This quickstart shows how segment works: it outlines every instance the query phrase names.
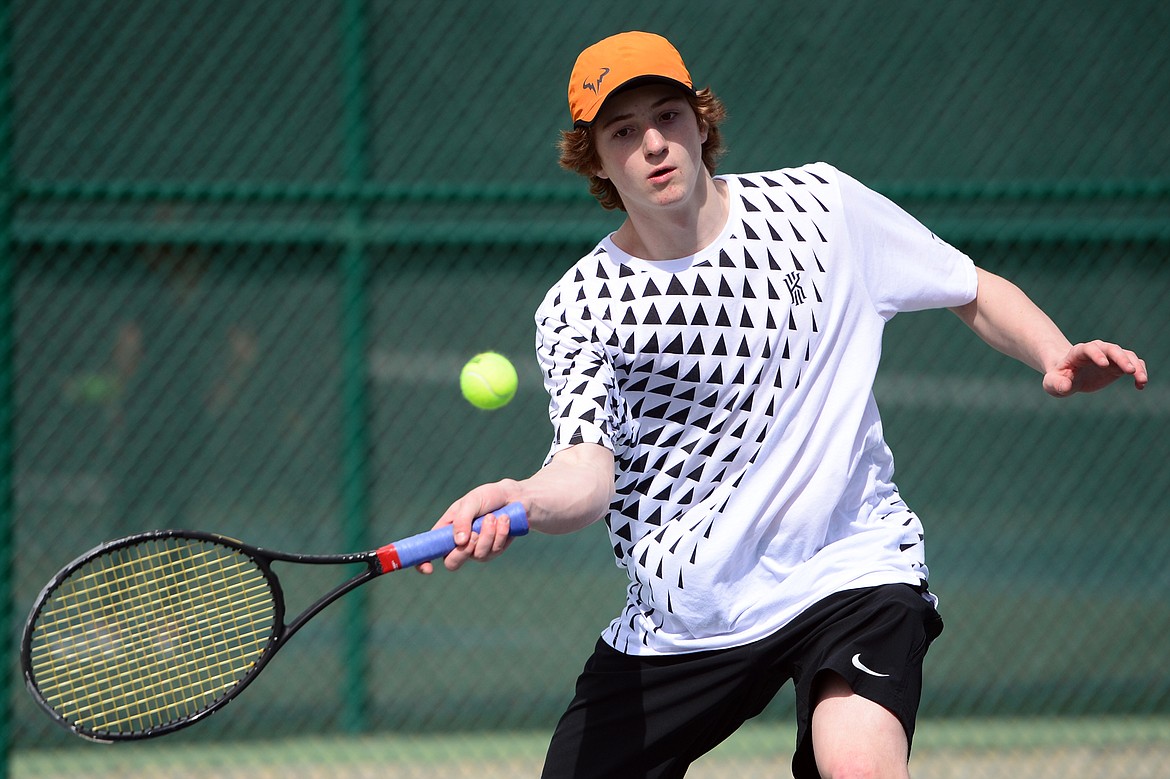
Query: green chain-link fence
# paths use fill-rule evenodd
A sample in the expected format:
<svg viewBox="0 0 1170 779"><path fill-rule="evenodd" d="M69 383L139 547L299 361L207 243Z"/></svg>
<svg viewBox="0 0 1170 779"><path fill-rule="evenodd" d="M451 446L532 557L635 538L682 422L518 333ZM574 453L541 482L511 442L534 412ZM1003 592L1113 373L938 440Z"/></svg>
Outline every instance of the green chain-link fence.
<svg viewBox="0 0 1170 779"><path fill-rule="evenodd" d="M548 285L615 223L555 161L555 133L568 123L563 90L575 53L601 36L635 27L665 33L730 108L728 172L827 160L886 193L985 266L1014 278L1076 338L1103 337L1127 343L1148 359L1155 382L1141 395L1125 388L1059 402L1045 397L1034 374L985 348L945 311L900 316L891 324L878 390L903 492L925 519L933 581L949 626L931 653L914 765L918 776L1162 776L1170 756L1170 575L1164 494L1170 486L1170 396L1157 379L1170 359L1170 46L1170 6L1160 0L962 2L623 2L304 0L162 3L134 0L16 0L0 5L0 287L0 417L6 466L11 647L38 588L63 563L108 537L166 525L215 530L272 548L325 553L362 549L429 526L450 501L478 482L528 474L541 463L551 430L532 353L532 312ZM436 776L531 776L591 642L623 603L623 584L599 527L571 536L526 538L495 564L427 578L402 573L339 602L296 638L247 694L207 722L155 744L98 749L60 733L26 696L10 653L9 771L15 776ZM785 775L792 744L790 698L785 697L693 771L698 777ZM513 356L522 377L517 401L499 412L477 412L458 397L458 366L489 347ZM332 580L303 585L304 599Z"/></svg>

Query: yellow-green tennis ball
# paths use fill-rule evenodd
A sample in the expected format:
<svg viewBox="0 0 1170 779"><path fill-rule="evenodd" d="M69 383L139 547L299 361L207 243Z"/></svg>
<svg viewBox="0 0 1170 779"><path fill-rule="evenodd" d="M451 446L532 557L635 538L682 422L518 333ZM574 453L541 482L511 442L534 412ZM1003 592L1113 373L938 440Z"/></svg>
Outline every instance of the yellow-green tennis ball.
<svg viewBox="0 0 1170 779"><path fill-rule="evenodd" d="M460 385L463 396L473 405L481 409L489 410L501 408L511 401L517 390L518 378L515 368L507 358L495 352L485 352L475 356L463 367L460 377Z"/></svg>

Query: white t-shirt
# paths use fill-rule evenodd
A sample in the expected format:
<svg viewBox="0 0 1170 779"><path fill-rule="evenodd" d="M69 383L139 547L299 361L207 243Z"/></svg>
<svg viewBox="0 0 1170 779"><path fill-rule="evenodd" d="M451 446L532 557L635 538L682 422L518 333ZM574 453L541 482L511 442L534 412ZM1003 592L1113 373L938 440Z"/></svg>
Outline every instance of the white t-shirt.
<svg viewBox="0 0 1170 779"><path fill-rule="evenodd" d="M872 392L885 323L897 312L962 305L976 296L974 263L891 202L825 163L793 169L720 177L729 187L731 207L725 230L712 244L690 258L649 262L626 254L607 237L553 286L536 313L538 357L551 399L554 440L549 456L580 442L603 444L616 455L616 495L606 519L617 564L629 577L626 607L602 635L618 651L645 656L733 647L769 636L820 599L839 591L888 583L919 584L927 579L922 526L892 482L894 468Z"/></svg>

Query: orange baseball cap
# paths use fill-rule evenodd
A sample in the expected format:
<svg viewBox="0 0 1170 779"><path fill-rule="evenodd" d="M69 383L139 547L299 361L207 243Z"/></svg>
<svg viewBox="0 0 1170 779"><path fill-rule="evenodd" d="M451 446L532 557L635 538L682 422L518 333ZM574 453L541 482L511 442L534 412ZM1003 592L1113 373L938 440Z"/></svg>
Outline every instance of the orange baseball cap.
<svg viewBox="0 0 1170 779"><path fill-rule="evenodd" d="M694 89L691 77L679 53L670 42L661 36L646 32L630 31L605 38L582 51L575 62L568 88L569 106L574 126L592 124L605 100L618 89L643 80L663 80L675 83L693 93Z"/></svg>

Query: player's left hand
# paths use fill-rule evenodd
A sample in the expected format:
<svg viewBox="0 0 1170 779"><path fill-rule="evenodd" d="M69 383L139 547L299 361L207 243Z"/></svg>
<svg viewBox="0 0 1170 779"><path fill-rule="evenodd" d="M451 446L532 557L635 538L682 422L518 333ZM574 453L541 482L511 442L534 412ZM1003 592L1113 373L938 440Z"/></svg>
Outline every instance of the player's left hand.
<svg viewBox="0 0 1170 779"><path fill-rule="evenodd" d="M1043 384L1045 391L1056 397L1064 397L1077 393L1098 391L1124 376L1132 376L1137 390L1143 389L1149 381L1145 362L1133 352L1112 343L1096 340L1091 342L1074 344L1064 358L1045 374Z"/></svg>

